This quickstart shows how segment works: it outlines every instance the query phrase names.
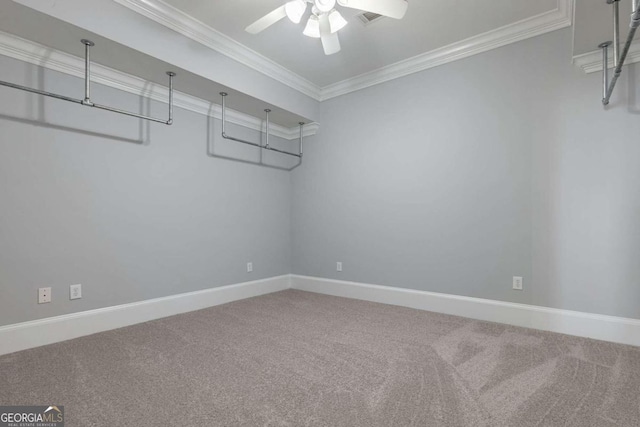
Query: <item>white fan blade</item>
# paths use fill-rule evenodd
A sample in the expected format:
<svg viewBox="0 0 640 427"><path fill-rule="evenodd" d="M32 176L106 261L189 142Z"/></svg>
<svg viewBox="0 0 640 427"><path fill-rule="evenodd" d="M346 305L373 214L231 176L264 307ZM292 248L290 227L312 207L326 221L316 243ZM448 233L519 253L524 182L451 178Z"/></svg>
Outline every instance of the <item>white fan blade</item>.
<svg viewBox="0 0 640 427"><path fill-rule="evenodd" d="M341 48L337 32L331 33L330 23L327 14L323 14L319 16L319 22L321 39L325 55L331 55L339 52Z"/></svg>
<svg viewBox="0 0 640 427"><path fill-rule="evenodd" d="M402 19L407 11L408 5L407 0L338 0L338 4L345 7L362 10L397 19Z"/></svg>
<svg viewBox="0 0 640 427"><path fill-rule="evenodd" d="M340 41L339 43L338 32L323 36L322 35L321 39L325 55L331 55L340 51L341 50Z"/></svg>
<svg viewBox="0 0 640 427"><path fill-rule="evenodd" d="M246 31L252 34L257 34L284 18L286 15L285 4L264 16L245 28L245 32Z"/></svg>

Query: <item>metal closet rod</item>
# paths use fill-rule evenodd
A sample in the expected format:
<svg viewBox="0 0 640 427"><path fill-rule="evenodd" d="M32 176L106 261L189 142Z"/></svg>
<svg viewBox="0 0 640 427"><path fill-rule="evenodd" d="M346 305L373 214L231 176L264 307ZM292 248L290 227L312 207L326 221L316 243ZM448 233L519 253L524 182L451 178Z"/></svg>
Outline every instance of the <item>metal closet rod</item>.
<svg viewBox="0 0 640 427"><path fill-rule="evenodd" d="M621 74L623 66L640 23L640 7L639 9L640 0L632 0L632 10L630 28L625 44L621 52L619 52L619 47L620 43L619 36L619 0L607 0L607 4L612 4L613 14L613 42L609 41L602 43L598 46L602 51L603 59L603 95L602 104L608 105L618 79ZM609 48L613 43L614 67L614 74L610 82L609 80L608 65L608 54Z"/></svg>
<svg viewBox="0 0 640 427"><path fill-rule="evenodd" d="M49 92L20 85L4 81L0 81L0 85L33 93L83 105L108 111L168 125L173 125L173 77L177 74L170 71L166 73L169 77L169 115L168 120L151 117L107 106L94 103L90 97L90 47L94 46L94 42L82 38L81 42L85 45L85 95L84 99L77 99Z"/></svg>
<svg viewBox="0 0 640 427"><path fill-rule="evenodd" d="M299 140L299 153L295 153L275 148L269 145L269 127L270 123L269 118L270 109L265 109L266 117L266 123L265 144L264 146L260 143L248 141L227 135L225 130L226 124L226 107L225 98L229 95L224 92L220 92L222 99L222 137L226 139L246 144L264 149L299 158L303 158L303 130L304 122L299 122L300 129Z"/></svg>

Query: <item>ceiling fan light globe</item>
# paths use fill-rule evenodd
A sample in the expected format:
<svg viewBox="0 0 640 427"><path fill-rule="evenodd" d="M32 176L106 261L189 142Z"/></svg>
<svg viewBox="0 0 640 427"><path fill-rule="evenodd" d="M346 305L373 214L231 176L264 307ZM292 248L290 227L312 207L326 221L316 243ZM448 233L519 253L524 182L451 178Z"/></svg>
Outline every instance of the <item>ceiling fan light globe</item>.
<svg viewBox="0 0 640 427"><path fill-rule="evenodd" d="M303 0L293 0L286 3L285 7L285 11L287 16L292 22L296 24L300 23L301 19L303 15L306 10L306 2Z"/></svg>
<svg viewBox="0 0 640 427"><path fill-rule="evenodd" d="M345 27L348 23L340 13L339 11L333 10L328 16L330 27L331 33L334 33Z"/></svg>
<svg viewBox="0 0 640 427"><path fill-rule="evenodd" d="M316 38L320 38L320 30L319 21L317 17L317 16L312 15L307 22L306 26L303 32L303 34L309 37Z"/></svg>
<svg viewBox="0 0 640 427"><path fill-rule="evenodd" d="M321 12L326 13L330 11L335 7L336 1L337 0L314 0L314 4L317 9Z"/></svg>

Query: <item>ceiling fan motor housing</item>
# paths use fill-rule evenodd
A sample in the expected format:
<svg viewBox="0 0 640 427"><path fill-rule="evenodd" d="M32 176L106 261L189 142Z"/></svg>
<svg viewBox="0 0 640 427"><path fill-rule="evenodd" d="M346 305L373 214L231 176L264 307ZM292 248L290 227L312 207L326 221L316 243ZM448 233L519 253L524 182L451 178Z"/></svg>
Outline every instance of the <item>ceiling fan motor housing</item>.
<svg viewBox="0 0 640 427"><path fill-rule="evenodd" d="M314 4L317 9L321 12L325 13L330 11L335 7L336 1L337 0L314 0Z"/></svg>

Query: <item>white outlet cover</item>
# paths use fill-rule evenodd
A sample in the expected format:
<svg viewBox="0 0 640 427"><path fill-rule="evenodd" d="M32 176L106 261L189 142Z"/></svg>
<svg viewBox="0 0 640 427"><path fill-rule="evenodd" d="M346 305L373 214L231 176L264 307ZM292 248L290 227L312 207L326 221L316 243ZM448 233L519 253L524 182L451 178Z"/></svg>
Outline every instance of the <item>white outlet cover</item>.
<svg viewBox="0 0 640 427"><path fill-rule="evenodd" d="M336 266L336 270L339 272L342 272L343 269L342 262L337 262Z"/></svg>
<svg viewBox="0 0 640 427"><path fill-rule="evenodd" d="M523 290L523 277L518 276L514 276L513 279L513 289L516 290Z"/></svg>
<svg viewBox="0 0 640 427"><path fill-rule="evenodd" d="M75 285L70 285L70 300L81 299L82 297L82 291L81 284L77 284Z"/></svg>
<svg viewBox="0 0 640 427"><path fill-rule="evenodd" d="M38 291L38 302L39 304L50 303L52 299L52 291L51 287L47 287L45 288L39 288Z"/></svg>
<svg viewBox="0 0 640 427"><path fill-rule="evenodd" d="M252 262L248 262L247 265L247 272L252 272L253 270L253 264Z"/></svg>

